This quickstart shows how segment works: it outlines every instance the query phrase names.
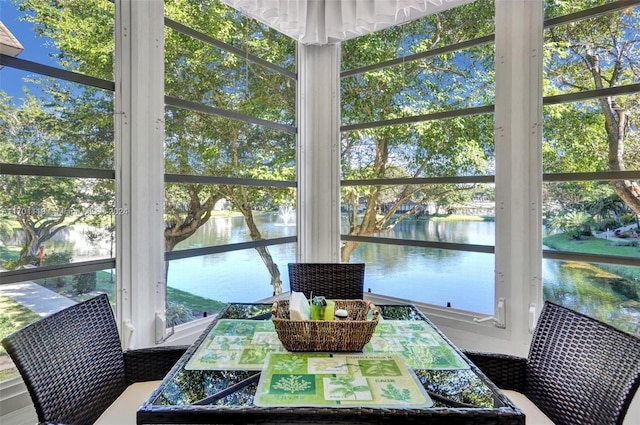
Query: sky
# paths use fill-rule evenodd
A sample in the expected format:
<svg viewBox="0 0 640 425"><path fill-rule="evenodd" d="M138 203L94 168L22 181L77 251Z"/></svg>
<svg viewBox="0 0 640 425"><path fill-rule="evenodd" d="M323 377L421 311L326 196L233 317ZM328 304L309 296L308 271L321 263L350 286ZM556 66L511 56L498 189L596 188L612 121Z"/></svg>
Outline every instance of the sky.
<svg viewBox="0 0 640 425"><path fill-rule="evenodd" d="M24 47L24 51L20 53L17 57L23 59L41 63L53 66L57 66L55 61L49 57L49 53L54 51L51 46L48 46L46 40L41 37L37 38L33 31L33 24L19 20L18 17L25 14L19 11L13 1L9 0L0 0L0 19ZM25 83L21 80L30 73L13 69L9 67L3 67L0 71L0 90L6 91L8 95L14 97L14 101L19 102L19 98L23 97L22 87Z"/></svg>

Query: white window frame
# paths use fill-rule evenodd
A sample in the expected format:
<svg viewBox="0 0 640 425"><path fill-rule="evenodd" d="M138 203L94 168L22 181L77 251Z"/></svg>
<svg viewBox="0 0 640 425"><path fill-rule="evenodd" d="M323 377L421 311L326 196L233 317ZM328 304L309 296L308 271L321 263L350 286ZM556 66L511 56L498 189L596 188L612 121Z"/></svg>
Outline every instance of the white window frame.
<svg viewBox="0 0 640 425"><path fill-rule="evenodd" d="M165 303L163 227L164 220L164 2L158 1L116 0L115 99L116 205L119 211L127 212L116 216L116 268L117 272L116 295L116 308L123 347L130 348L153 346L165 336L166 328L164 319Z"/></svg>

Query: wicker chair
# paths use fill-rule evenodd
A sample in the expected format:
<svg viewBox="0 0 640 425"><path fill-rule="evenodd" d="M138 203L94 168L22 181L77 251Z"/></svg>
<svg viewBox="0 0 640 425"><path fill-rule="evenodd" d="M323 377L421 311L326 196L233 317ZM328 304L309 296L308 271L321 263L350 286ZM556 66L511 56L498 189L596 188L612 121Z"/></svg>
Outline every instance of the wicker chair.
<svg viewBox="0 0 640 425"><path fill-rule="evenodd" d="M132 397L144 401L155 386L149 387L150 381L162 379L186 350L187 346L160 347L123 351L113 313L107 295L101 295L87 301L76 304L31 324L5 338L2 343L21 374L33 401L39 423L92 424L124 393L123 405L129 404L133 412L122 412L119 406L116 415L119 419L106 421L113 423L121 423L123 415L135 422L135 412L141 403L132 402ZM148 392L139 395L141 386Z"/></svg>
<svg viewBox="0 0 640 425"><path fill-rule="evenodd" d="M308 298L312 295L324 296L329 299L363 299L365 263L288 263L288 269L291 289L292 291L301 292Z"/></svg>
<svg viewBox="0 0 640 425"><path fill-rule="evenodd" d="M508 355L472 352L464 352L500 389L516 391L515 395L523 395L541 411L556 424L622 424L624 417L640 383L640 339L596 320L550 302L546 302L536 327L527 359Z"/></svg>

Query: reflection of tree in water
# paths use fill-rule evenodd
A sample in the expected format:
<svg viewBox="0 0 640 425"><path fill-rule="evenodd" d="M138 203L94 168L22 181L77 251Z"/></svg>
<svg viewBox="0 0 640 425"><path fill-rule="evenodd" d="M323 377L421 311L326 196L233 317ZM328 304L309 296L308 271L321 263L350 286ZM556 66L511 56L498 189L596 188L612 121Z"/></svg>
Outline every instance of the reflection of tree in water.
<svg viewBox="0 0 640 425"><path fill-rule="evenodd" d="M221 316L221 318L234 319L245 319L263 315L271 313L271 306L262 304L257 305L251 304L232 304ZM265 317L266 319L270 319L270 315L269 317Z"/></svg>
<svg viewBox="0 0 640 425"><path fill-rule="evenodd" d="M416 375L425 388L429 391L460 403L465 403L480 407L494 407L494 400L492 391L471 371L467 370L415 370ZM447 405L434 399L434 407L445 407Z"/></svg>
<svg viewBox="0 0 640 425"><path fill-rule="evenodd" d="M391 320L424 320L424 317L420 314L418 310L413 307L400 305L396 306L392 305L388 305L386 306L377 306L381 314L384 319Z"/></svg>
<svg viewBox="0 0 640 425"><path fill-rule="evenodd" d="M543 285L544 299L554 302L610 324L621 330L634 334L639 331L638 322L640 315L640 303L638 303L638 290L635 284L587 263L575 262L553 262L544 266L552 270L549 276L554 276L555 280L545 277Z"/></svg>
<svg viewBox="0 0 640 425"><path fill-rule="evenodd" d="M165 391L159 396L157 404L162 405L173 405L190 404L223 390L235 384L248 378L256 373L255 371L218 371L196 370L180 370L176 375L172 383L166 387ZM257 383L253 383L217 401L212 404L230 404L242 406L247 406L252 404L257 385Z"/></svg>

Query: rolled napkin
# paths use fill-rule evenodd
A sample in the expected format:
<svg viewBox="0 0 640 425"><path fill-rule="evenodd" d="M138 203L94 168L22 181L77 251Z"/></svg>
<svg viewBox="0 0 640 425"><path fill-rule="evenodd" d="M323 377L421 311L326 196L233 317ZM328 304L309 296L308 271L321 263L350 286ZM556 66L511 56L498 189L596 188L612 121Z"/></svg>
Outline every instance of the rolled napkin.
<svg viewBox="0 0 640 425"><path fill-rule="evenodd" d="M299 292L292 291L290 296L289 305L290 320L310 320L310 309L309 302L303 293Z"/></svg>
<svg viewBox="0 0 640 425"><path fill-rule="evenodd" d="M339 310L335 310L335 316L336 320L346 320L348 317L348 311L344 309L337 309Z"/></svg>

